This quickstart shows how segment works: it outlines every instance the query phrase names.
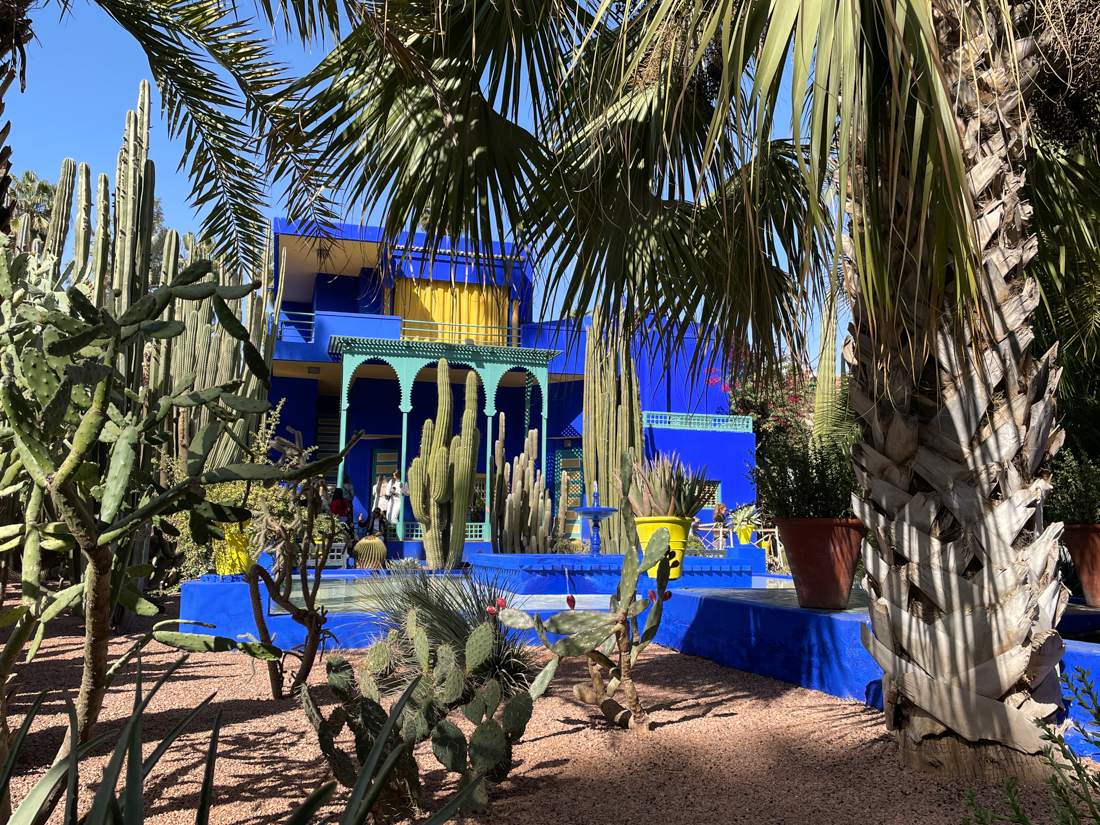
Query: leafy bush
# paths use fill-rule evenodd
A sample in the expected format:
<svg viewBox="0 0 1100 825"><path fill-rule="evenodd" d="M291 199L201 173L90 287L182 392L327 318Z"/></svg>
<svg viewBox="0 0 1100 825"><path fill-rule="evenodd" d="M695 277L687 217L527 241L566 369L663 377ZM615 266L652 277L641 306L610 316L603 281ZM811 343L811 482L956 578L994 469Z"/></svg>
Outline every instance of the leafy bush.
<svg viewBox="0 0 1100 825"><path fill-rule="evenodd" d="M1046 780L1052 804L1050 822L1054 825L1080 825L1084 823L1100 823L1100 811L1097 807L1097 801L1100 797L1100 775L1096 772L1092 760L1081 757L1067 744L1061 734L1044 725L1044 739L1052 743L1052 747L1044 752L1043 761L1051 769L1051 776ZM1086 724L1079 727L1083 738L1093 750L1100 750L1100 699L1089 671L1079 667L1072 678L1064 677L1063 682L1090 718ZM995 813L982 807L972 791L968 790L966 803L973 814L973 819L963 819L964 825L992 825L997 822L1014 823L1018 825L1036 825L1023 809L1015 779L1005 780L1005 804L1011 813L1006 815Z"/></svg>
<svg viewBox="0 0 1100 825"><path fill-rule="evenodd" d="M1046 502L1044 515L1047 521L1061 521L1067 524L1100 524L1100 462L1083 454L1079 456L1067 448L1057 458L1052 469L1054 488Z"/></svg>
<svg viewBox="0 0 1100 825"><path fill-rule="evenodd" d="M415 610L432 646L447 645L458 652L465 651L470 635L486 621L486 606L511 597L510 578L465 572L460 576L441 576L422 571L393 571L388 576L374 577L359 584L362 599L367 602L362 609L375 615L384 635L393 630L403 633L410 608ZM536 664L534 655L519 634L497 626L492 651L485 661L470 673L473 686L480 687L493 678L499 683L506 698L529 689ZM460 657L459 666L465 667L465 662Z"/></svg>
<svg viewBox="0 0 1100 825"><path fill-rule="evenodd" d="M829 439L815 440L806 430L793 430L788 433L776 434L764 440L755 454L756 465L746 474L756 488L759 507L769 518L854 518L850 496L860 490L848 454L842 446Z"/></svg>

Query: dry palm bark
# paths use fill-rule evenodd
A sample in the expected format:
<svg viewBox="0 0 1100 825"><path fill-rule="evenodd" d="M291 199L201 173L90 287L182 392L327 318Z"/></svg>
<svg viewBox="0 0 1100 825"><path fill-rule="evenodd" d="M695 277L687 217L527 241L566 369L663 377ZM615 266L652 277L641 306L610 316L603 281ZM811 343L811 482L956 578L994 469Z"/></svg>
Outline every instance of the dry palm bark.
<svg viewBox="0 0 1100 825"><path fill-rule="evenodd" d="M944 307L929 307L920 296L928 275L912 252L934 228L909 219L903 192L887 205L882 171L866 174L867 190L854 192L853 232L859 232L871 192L889 221L890 263L899 275L900 311L891 318L893 336L882 335L881 314L853 285L853 334L844 345L845 357L852 366L851 401L864 426L865 440L853 449L854 464L866 493L855 509L875 540L864 544L871 621L862 641L882 668L886 725L897 733L902 764L971 778L1036 780L1044 771L1036 755L1043 746L1035 719L1052 721L1064 704L1056 670L1065 646L1056 628L1069 596L1056 571L1061 524L1044 524L1042 502L1050 489L1048 464L1065 437L1054 421L1054 397L1061 371L1054 363L1056 351L1032 354L1030 319L1039 302L1038 286L1024 271L1037 250L1024 189L1029 149L1028 97L1039 73L1058 70L1058 61L1031 4L1010 4L1016 25L1012 37L991 12L983 21L977 4L936 7L933 17L955 108L975 211L977 244L982 264L980 321L971 327Z"/></svg>

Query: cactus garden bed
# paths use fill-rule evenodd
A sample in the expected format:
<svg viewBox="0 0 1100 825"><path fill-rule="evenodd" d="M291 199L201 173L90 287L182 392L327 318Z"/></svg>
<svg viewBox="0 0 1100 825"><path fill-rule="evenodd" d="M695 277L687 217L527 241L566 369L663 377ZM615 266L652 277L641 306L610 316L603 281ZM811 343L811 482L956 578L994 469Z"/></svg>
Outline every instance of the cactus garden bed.
<svg viewBox="0 0 1100 825"><path fill-rule="evenodd" d="M656 730L648 735L611 728L597 713L571 699L571 686L586 676L582 664L565 660L546 697L536 703L533 717L515 751L516 765L507 781L494 792L488 814L463 821L480 825L603 825L608 822L714 823L959 823L965 814L963 784L901 770L877 713L866 706L720 666L706 660L654 648L640 660L637 672ZM197 654L162 689L146 715L146 753L190 709L216 690L218 696L162 761L147 784L147 821L156 825L192 823L214 714L223 711L212 825L273 825L330 775L302 709L293 701L274 703L268 698L266 680L237 654ZM60 618L33 664L20 668L20 692L12 704L11 721L16 726L37 691L78 683L82 636L74 619ZM11 788L17 803L54 755L63 735L64 706L55 692L48 699L29 736ZM432 812L454 791L456 776L441 769L426 742L416 750L424 781L423 808ZM102 728L121 727L131 708L132 669L108 692ZM110 752L108 744L83 764L84 805ZM153 643L143 663L147 674L157 675L180 654ZM315 696L327 712L335 704L321 667L314 669ZM1048 809L1044 789L1024 789L1025 804L1035 817ZM1000 789L986 785L973 788L987 806L1000 800ZM127 636L112 641L112 656L126 648Z"/></svg>

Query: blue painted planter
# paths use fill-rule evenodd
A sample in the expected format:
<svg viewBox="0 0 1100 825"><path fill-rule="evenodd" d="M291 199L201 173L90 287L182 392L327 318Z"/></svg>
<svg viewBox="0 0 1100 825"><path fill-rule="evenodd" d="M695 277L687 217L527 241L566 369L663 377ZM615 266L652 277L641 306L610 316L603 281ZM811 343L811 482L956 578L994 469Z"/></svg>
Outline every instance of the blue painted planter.
<svg viewBox="0 0 1100 825"><path fill-rule="evenodd" d="M595 557L584 554L476 554L467 558L473 569L509 577L514 592L529 595L576 593L581 594L609 594L617 590L623 559L622 555L606 555ZM689 556L684 558L684 572L680 579L669 582L668 588L674 590L690 588L752 587L752 562L743 560ZM642 591L646 589L644 579L639 585Z"/></svg>

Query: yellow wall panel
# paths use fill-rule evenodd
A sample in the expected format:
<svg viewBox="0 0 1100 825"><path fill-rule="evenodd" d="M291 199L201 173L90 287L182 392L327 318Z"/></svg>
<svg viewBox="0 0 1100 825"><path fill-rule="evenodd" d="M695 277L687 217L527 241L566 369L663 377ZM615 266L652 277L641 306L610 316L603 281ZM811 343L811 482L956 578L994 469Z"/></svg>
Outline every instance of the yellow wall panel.
<svg viewBox="0 0 1100 825"><path fill-rule="evenodd" d="M394 290L394 313L406 320L402 337L463 343L468 338L479 344L504 345L508 343L509 309L509 291L508 287L486 286L475 284L452 284L448 282L409 278L398 278ZM501 331L475 329L493 326Z"/></svg>

